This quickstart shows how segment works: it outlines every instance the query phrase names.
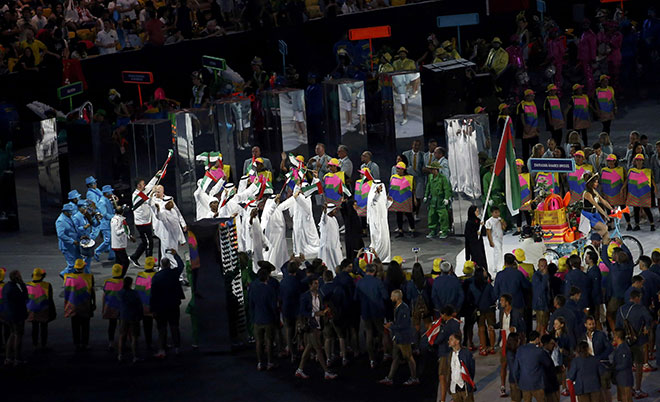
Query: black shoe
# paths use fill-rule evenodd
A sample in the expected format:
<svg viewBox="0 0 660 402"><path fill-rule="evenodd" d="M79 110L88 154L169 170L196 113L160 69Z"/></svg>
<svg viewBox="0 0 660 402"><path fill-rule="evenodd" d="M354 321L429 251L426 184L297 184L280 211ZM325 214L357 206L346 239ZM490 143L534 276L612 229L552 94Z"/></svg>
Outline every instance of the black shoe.
<svg viewBox="0 0 660 402"><path fill-rule="evenodd" d="M631 230L634 231L638 231L640 230L640 226L638 225L637 225Z"/></svg>
<svg viewBox="0 0 660 402"><path fill-rule="evenodd" d="M650 231L652 232L655 231L655 225L651 225Z"/></svg>
<svg viewBox="0 0 660 402"><path fill-rule="evenodd" d="M408 232L408 235L412 238L416 237L416 232L411 230L411 231Z"/></svg>
<svg viewBox="0 0 660 402"><path fill-rule="evenodd" d="M403 232L399 231L397 231L397 235L396 233L395 238L399 238L404 237L404 236Z"/></svg>
<svg viewBox="0 0 660 402"><path fill-rule="evenodd" d="M626 230L628 231L632 231L633 229L632 225L630 224L628 224Z"/></svg>

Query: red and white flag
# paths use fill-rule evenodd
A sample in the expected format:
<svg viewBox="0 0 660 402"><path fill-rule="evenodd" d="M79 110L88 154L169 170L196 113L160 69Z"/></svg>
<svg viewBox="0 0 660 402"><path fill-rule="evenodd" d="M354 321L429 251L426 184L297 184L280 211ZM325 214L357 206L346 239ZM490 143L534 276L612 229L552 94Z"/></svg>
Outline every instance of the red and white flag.
<svg viewBox="0 0 660 402"><path fill-rule="evenodd" d="M472 378L471 377L469 372L463 361L460 361L461 367L461 372L460 370L461 377L465 383L470 385L473 389L475 388L475 384Z"/></svg>
<svg viewBox="0 0 660 402"><path fill-rule="evenodd" d="M436 338L440 331L442 323L442 318L438 318L437 320L433 322L431 326L426 332L424 335L426 336L430 345L433 345Z"/></svg>

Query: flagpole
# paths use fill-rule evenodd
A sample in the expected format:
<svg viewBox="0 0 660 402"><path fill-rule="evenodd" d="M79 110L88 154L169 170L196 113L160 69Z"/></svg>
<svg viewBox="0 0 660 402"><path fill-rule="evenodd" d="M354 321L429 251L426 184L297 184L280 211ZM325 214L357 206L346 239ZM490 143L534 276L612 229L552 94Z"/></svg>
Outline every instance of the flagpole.
<svg viewBox="0 0 660 402"><path fill-rule="evenodd" d="M483 225L490 197L495 176L494 169L493 167L493 172L491 172L491 178L488 190L486 199L484 205L481 220L481 224ZM504 132L508 126L511 117L507 116L507 120L505 122L504 128L501 137L500 143L498 147L498 152L495 159L495 164L497 161L502 148L502 141L504 141ZM484 237L481 233L480 238Z"/></svg>

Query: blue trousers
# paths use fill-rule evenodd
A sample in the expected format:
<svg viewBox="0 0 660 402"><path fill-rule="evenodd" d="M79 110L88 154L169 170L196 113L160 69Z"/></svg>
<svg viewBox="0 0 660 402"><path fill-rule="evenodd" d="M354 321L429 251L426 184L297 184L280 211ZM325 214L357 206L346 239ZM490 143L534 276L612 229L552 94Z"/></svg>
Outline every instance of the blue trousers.
<svg viewBox="0 0 660 402"><path fill-rule="evenodd" d="M61 251L62 252L67 263L67 267L62 271L61 270L60 275L63 275L67 273L71 273L75 272L74 268L75 260L81 257L77 246L74 246Z"/></svg>
<svg viewBox="0 0 660 402"><path fill-rule="evenodd" d="M103 237L103 241L96 249L94 254L98 254L106 252L110 252L109 253L108 259L113 260L115 257L114 252L111 248L111 228L102 228L100 231Z"/></svg>

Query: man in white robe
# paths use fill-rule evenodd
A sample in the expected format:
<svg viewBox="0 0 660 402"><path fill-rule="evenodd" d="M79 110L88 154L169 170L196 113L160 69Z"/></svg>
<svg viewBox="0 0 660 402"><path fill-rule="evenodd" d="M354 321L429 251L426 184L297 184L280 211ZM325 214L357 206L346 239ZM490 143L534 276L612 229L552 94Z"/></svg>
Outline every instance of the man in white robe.
<svg viewBox="0 0 660 402"><path fill-rule="evenodd" d="M206 218L210 213L210 204L214 199L218 200L215 196L223 187L225 183L225 179L219 179L217 183L212 187L208 193L205 190L202 186L202 179L199 179L197 183L197 188L193 194L196 202L196 221Z"/></svg>
<svg viewBox="0 0 660 402"><path fill-rule="evenodd" d="M308 185L304 182L301 184L297 184L293 192L294 204L288 209L293 221L293 250L294 254L304 254L307 259L317 256L320 243L319 237L312 213L312 207L311 198L306 196L301 192L301 188Z"/></svg>
<svg viewBox="0 0 660 402"><path fill-rule="evenodd" d="M340 264L343 258L339 230L339 226L336 218L337 206L329 202L326 206L319 223L320 241L320 245L318 257L323 261L328 268L334 275L336 269Z"/></svg>
<svg viewBox="0 0 660 402"><path fill-rule="evenodd" d="M249 236L251 244L253 267L253 271L256 273L259 269L258 262L265 260L265 249L269 249L266 237L265 238L259 216L259 209L253 204L248 207L249 214L248 212L245 216L249 215L248 219L247 217L249 232Z"/></svg>
<svg viewBox="0 0 660 402"><path fill-rule="evenodd" d="M156 201L150 204L153 215L158 223L154 228L156 236L160 239L160 250L161 258L169 258L175 262L172 256L164 252L169 249L178 250L179 245L186 244L186 239L184 233L186 227L185 223L174 203L172 197L164 196L160 201Z"/></svg>
<svg viewBox="0 0 660 402"><path fill-rule="evenodd" d="M286 237L286 223L284 217L283 211L291 207L294 202L294 197L289 197L285 202L280 202L280 195L273 195L266 201L262 215L262 225L267 242L269 247L264 256L266 260L270 262L279 270L289 259Z"/></svg>
<svg viewBox="0 0 660 402"><path fill-rule="evenodd" d="M388 263L391 258L391 252L390 233L388 219L388 209L392 202L387 196L385 185L379 180L374 180L369 192L367 202L367 222L370 232L370 247L372 248L383 263Z"/></svg>

